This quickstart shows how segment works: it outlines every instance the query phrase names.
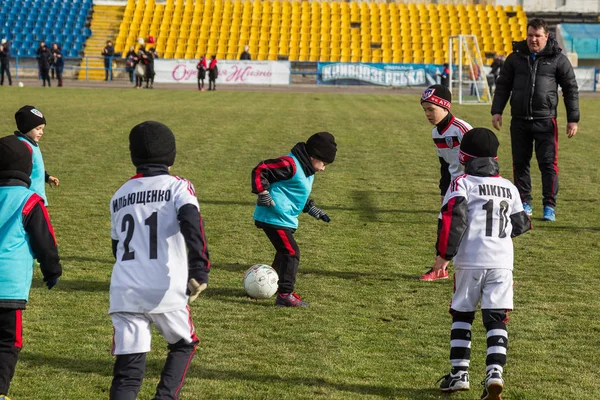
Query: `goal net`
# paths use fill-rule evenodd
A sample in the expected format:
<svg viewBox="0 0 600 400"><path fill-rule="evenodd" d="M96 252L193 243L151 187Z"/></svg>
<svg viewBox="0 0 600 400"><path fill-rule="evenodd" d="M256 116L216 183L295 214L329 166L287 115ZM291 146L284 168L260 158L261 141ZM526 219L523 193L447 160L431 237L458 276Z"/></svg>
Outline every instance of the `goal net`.
<svg viewBox="0 0 600 400"><path fill-rule="evenodd" d="M450 88L454 102L457 98L459 104L491 104L491 96L477 39L476 35L458 35L449 37L449 46Z"/></svg>

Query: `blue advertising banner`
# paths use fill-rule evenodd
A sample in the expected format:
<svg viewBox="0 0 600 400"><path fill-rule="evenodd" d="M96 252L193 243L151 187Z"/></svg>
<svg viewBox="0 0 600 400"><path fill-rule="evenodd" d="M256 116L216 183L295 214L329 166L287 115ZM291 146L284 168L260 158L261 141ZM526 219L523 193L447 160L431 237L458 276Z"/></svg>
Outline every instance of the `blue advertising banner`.
<svg viewBox="0 0 600 400"><path fill-rule="evenodd" d="M396 87L429 86L440 82L437 74L441 74L443 66L435 64L396 64L374 63L324 63L317 63L318 72L317 77L317 84L332 85L368 85L391 86Z"/></svg>

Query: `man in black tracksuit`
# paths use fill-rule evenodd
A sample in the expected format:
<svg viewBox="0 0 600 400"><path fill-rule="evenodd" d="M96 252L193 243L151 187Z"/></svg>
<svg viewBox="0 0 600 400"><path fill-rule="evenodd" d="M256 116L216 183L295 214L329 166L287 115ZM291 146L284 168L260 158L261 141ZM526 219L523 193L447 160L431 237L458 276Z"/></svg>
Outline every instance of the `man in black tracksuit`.
<svg viewBox="0 0 600 400"><path fill-rule="evenodd" d="M502 112L510 97L512 121L510 129L511 133L514 181L519 191L526 213L531 216L532 208L530 165L534 144L539 168L542 174L542 182L544 213L543 220L555 221L556 196L558 191L558 130L556 121L558 100L558 84L562 88L567 114L567 135L570 139L577 133L579 117L578 94L578 87L572 66L554 39L548 36L548 27L543 19L534 19L529 22L526 40L513 43L513 51L506 60L498 78L491 111L493 126L499 130L502 125Z"/></svg>

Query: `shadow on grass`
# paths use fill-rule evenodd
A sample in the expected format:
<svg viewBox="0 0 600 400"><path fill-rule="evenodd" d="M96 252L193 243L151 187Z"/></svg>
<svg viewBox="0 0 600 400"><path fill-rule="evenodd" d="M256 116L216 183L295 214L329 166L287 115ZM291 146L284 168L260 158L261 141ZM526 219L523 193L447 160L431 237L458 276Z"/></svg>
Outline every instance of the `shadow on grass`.
<svg viewBox="0 0 600 400"><path fill-rule="evenodd" d="M69 262L84 262L99 263L112 266L113 264L114 266L115 260L113 259L104 259L88 257L74 256L70 256L62 257L61 255L61 261L62 263Z"/></svg>
<svg viewBox="0 0 600 400"><path fill-rule="evenodd" d="M72 280L59 278L58 284L51 291L66 292L73 292L77 291L92 292L103 292L108 293L110 288L110 280L103 281L83 280ZM34 279L32 283L32 288L46 288L45 283L40 279Z"/></svg>
<svg viewBox="0 0 600 400"><path fill-rule="evenodd" d="M206 369L202 367L200 359L193 363L186 377L209 380L222 381L226 386L232 381L246 381L252 385L261 382L268 384L282 384L288 386L303 386L318 389L334 390L340 392L349 392L367 395L375 395L389 398L400 397L412 399L436 399L445 398L437 389L433 388L420 389L416 388L398 388L382 385L355 383L343 383L334 381L316 376L312 377L283 376L255 373L247 371ZM46 366L53 369L70 371L77 374L90 373L106 377L106 383L109 388L111 380L114 358L108 356L104 358L90 359L83 359L75 357L52 356L24 351L20 353L20 362ZM147 360L145 378L159 379L164 360Z"/></svg>
<svg viewBox="0 0 600 400"><path fill-rule="evenodd" d="M353 211L361 213L362 218L372 222L380 221L381 214L390 213L423 214L428 214L435 215L439 214L439 210L435 209L427 210L399 209L391 209L379 208L375 206L374 201L378 193L366 191L354 191L352 194L353 203L357 206L351 207L329 206L323 203L317 205L326 211L332 210ZM216 200L205 199L200 201L201 206L204 204L229 206L233 205L242 206L249 206L253 207L257 204L253 202Z"/></svg>

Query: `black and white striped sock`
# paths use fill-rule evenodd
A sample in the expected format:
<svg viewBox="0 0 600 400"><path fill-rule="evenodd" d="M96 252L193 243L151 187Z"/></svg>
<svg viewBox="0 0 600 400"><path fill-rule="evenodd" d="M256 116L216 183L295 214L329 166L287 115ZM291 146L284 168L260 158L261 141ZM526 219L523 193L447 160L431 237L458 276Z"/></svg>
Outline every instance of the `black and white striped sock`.
<svg viewBox="0 0 600 400"><path fill-rule="evenodd" d="M471 336L472 318L469 323L467 318L458 318L463 320L457 320L456 315L453 319L451 334L451 340L450 361L453 368L453 372L460 370L467 370L470 364L471 340Z"/></svg>
<svg viewBox="0 0 600 400"><path fill-rule="evenodd" d="M486 373L493 369L496 369L503 373L503 367L506 363L506 358L508 343L508 336L505 322L491 322L486 325L487 335L487 348L486 369Z"/></svg>

